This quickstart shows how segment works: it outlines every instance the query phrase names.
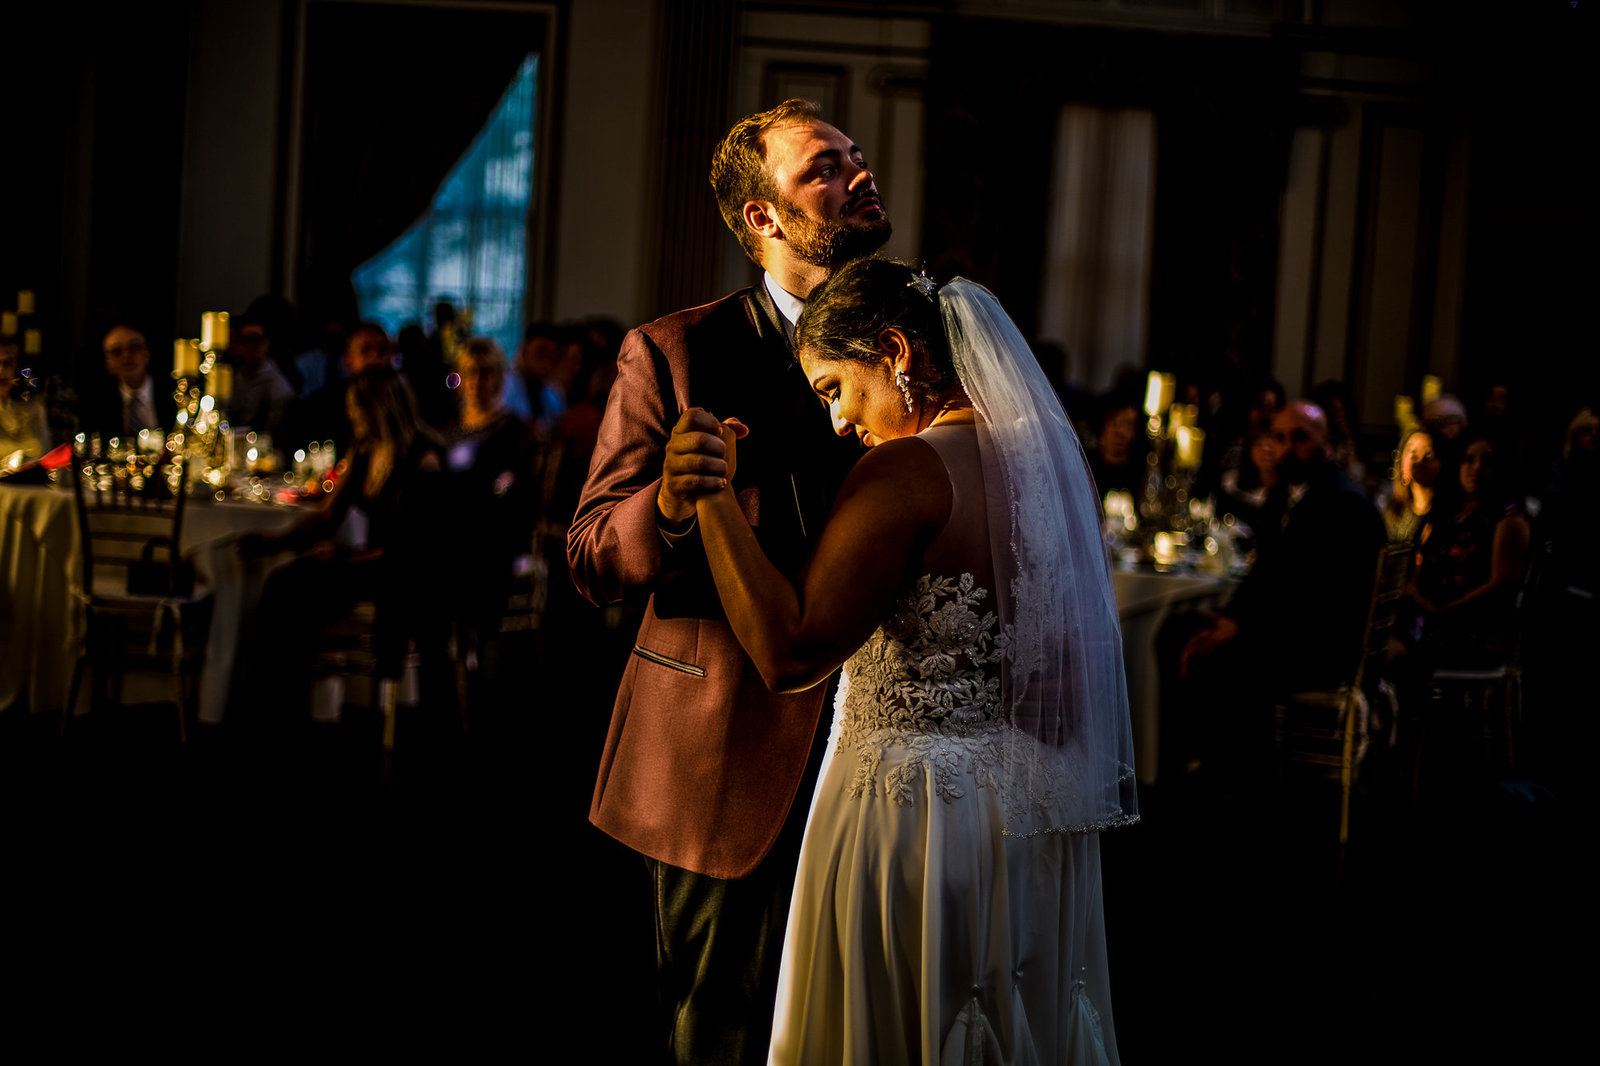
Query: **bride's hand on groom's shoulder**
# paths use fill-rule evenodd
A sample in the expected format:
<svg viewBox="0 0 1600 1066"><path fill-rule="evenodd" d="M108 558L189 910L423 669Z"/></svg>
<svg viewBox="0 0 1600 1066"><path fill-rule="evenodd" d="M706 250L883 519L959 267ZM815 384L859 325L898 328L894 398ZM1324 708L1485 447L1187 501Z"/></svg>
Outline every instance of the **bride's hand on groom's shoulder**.
<svg viewBox="0 0 1600 1066"><path fill-rule="evenodd" d="M671 523L685 523L695 515L695 499L725 488L734 473L732 441L748 431L734 419L728 423L739 427L731 431L711 413L701 408L688 408L678 420L666 445L658 504L661 515Z"/></svg>

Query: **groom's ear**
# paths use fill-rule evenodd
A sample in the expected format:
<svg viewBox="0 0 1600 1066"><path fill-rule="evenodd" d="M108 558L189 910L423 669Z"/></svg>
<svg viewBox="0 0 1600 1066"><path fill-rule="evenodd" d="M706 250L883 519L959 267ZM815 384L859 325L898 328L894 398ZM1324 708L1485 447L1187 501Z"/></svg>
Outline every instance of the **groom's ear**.
<svg viewBox="0 0 1600 1066"><path fill-rule="evenodd" d="M767 239L781 239L783 230L777 220L773 204L765 201L751 200L744 204L742 215L745 225L760 236Z"/></svg>

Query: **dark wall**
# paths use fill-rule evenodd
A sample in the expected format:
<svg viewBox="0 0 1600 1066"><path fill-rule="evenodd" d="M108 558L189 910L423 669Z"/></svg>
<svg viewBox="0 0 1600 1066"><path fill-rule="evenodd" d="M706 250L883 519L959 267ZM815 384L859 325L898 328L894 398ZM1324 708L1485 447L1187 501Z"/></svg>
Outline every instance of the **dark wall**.
<svg viewBox="0 0 1600 1066"><path fill-rule="evenodd" d="M1027 25L960 19L936 26L930 96L926 246L937 275L967 274L993 288L1029 336L1038 321L1039 280L1043 272L1053 140L1059 109L1067 102L1153 109L1158 124L1150 364L1189 376L1215 378L1217 366L1264 372L1270 361L1273 289L1277 254L1277 216L1293 119L1298 48L1282 41Z"/></svg>
<svg viewBox="0 0 1600 1066"><path fill-rule="evenodd" d="M64 371L79 345L97 343L100 325L110 317L128 316L145 323L155 336L172 336L190 19L189 4L122 5L90 3L14 12L18 33L0 70L17 124L12 164L0 169L0 208L11 230L0 254L0 304L11 307L17 287L36 290L48 370ZM157 362L171 353L154 352Z"/></svg>

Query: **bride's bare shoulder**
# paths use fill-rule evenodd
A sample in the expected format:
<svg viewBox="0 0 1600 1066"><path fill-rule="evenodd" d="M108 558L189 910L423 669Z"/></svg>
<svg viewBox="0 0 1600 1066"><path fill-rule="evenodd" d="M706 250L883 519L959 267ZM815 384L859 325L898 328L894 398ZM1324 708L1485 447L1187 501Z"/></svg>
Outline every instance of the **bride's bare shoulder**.
<svg viewBox="0 0 1600 1066"><path fill-rule="evenodd" d="M943 460L936 449L920 437L910 436L883 442L870 449L856 464L841 494L841 502L848 496L870 496L883 501L890 501L910 519L943 523L951 510L952 496L949 479Z"/></svg>

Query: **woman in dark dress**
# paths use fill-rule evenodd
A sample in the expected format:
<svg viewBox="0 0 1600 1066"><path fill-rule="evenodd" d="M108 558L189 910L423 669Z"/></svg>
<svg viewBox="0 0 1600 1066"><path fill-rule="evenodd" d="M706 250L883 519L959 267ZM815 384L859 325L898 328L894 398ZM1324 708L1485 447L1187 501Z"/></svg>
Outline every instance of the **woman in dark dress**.
<svg viewBox="0 0 1600 1066"><path fill-rule="evenodd" d="M436 550L441 540L436 514L440 514L443 445L435 434L419 421L412 393L399 373L386 365L360 371L347 386L346 405L353 429L352 447L329 497L288 530L275 536L251 535L241 539L240 549L246 558L293 550L298 556L269 575L257 616L258 641L274 661L251 673L272 701L291 705L287 710L262 707L273 718L306 711L313 663L295 638L346 616L362 601L375 603L374 644L380 677L396 677L409 639L432 640L424 631L435 617L444 583Z"/></svg>
<svg viewBox="0 0 1600 1066"><path fill-rule="evenodd" d="M1503 662L1509 648L1514 606L1529 548L1531 528L1519 505L1506 498L1492 442L1478 436L1464 450L1452 499L1435 504L1419 538L1418 564L1410 595L1419 610L1418 643L1425 659L1431 667L1491 667Z"/></svg>
<svg viewBox="0 0 1600 1066"><path fill-rule="evenodd" d="M478 670L498 634L518 558L531 555L538 497L534 470L531 428L503 402L508 363L498 343L479 336L463 343L453 357L460 411L445 433L447 474L453 511L452 564L456 569L448 602L455 627L463 690L482 680ZM482 699L468 700L482 708Z"/></svg>

